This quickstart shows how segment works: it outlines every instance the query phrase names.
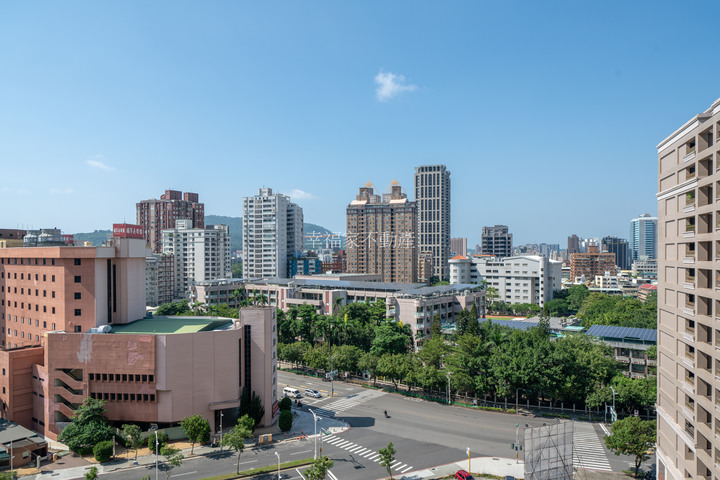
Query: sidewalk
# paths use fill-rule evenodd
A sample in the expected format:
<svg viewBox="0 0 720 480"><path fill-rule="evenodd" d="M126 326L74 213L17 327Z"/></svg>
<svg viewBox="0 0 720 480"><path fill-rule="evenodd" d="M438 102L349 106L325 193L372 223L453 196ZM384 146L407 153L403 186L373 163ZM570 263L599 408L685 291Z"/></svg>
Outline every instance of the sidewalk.
<svg viewBox="0 0 720 480"><path fill-rule="evenodd" d="M108 473L123 469L150 469L154 468L156 457L147 447L139 450L137 461L138 465L133 465L134 459L134 452L130 451L126 453L119 454L115 460L101 464L93 463L80 457L64 456L56 462L42 465L40 473L32 474L37 471L28 469L27 474L22 477L29 480L67 480L84 477L85 473L93 466L98 467L98 474ZM246 439L246 448L251 449L255 446L258 435L272 434L274 443L280 443L296 441L306 436L312 440L314 432L315 424L313 416L307 409L297 409L293 407L294 420L292 429L286 434L282 432L276 427L257 429L253 438ZM194 455L190 455L191 447L188 442L174 442L173 445L181 449L185 459L209 456L220 452L220 448L195 444ZM343 432L350 427L347 423L331 418L321 417L317 423L317 435Z"/></svg>
<svg viewBox="0 0 720 480"><path fill-rule="evenodd" d="M470 471L474 476L491 475L503 477L509 475L518 478L524 478L524 462L516 463L516 459L496 457L481 457L477 458L471 458L471 467ZM397 478L404 480L411 480L432 479L455 475L453 474L460 469L468 470L468 461L464 460L408 473Z"/></svg>

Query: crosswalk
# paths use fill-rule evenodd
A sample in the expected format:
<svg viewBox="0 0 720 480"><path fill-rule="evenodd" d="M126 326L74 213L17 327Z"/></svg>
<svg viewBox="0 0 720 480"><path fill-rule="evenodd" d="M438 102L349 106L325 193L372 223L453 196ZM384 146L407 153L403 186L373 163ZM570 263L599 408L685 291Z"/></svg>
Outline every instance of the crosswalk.
<svg viewBox="0 0 720 480"><path fill-rule="evenodd" d="M318 414L330 417L363 403L386 394L386 392L379 390L364 390L364 391L327 403L323 407L311 408Z"/></svg>
<svg viewBox="0 0 720 480"><path fill-rule="evenodd" d="M592 424L583 422L574 422L573 449L573 463L576 468L590 469L611 472L612 470L600 439Z"/></svg>
<svg viewBox="0 0 720 480"><path fill-rule="evenodd" d="M349 441L337 436L333 436L324 439L323 443L345 450L354 455L378 463L380 463L381 458L379 452L362 446ZM403 474L413 469L413 467L398 460L395 460L390 466L393 471Z"/></svg>

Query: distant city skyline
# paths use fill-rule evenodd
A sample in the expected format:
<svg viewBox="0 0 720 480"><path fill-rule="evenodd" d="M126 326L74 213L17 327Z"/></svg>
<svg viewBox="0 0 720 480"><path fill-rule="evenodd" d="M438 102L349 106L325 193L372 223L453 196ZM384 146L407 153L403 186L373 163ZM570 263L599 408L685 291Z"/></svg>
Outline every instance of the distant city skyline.
<svg viewBox="0 0 720 480"><path fill-rule="evenodd" d="M161 1L150 3L3 4L0 8L0 44L4 65L0 86L0 156L5 180L0 189L5 208L0 228L57 227L68 233L110 228L112 223L135 222L135 204L168 189L199 193L208 215L242 216L242 198L265 186L290 196L304 211L306 220L343 233L346 207L356 189L369 180L396 179L411 192L415 166L443 164L453 173L450 235L479 243L483 225L507 224L515 243L565 243L568 236L628 238L628 221L645 212L657 217L657 144L677 128L677 118L690 118L718 97L716 62L709 62L699 44L712 44L717 3L706 3L702 15L673 2L621 4L588 3L569 1L548 5L541 2L460 2L440 8L435 2L285 4L281 10L270 4L236 3L198 4ZM683 29L658 29L657 25L692 24L694 35ZM704 76L685 74L702 64Z"/></svg>

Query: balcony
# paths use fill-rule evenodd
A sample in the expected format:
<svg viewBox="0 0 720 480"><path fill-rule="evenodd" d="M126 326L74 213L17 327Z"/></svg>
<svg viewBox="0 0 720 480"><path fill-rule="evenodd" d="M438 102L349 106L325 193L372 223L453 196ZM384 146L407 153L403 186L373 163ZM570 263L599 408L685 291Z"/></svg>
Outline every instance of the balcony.
<svg viewBox="0 0 720 480"><path fill-rule="evenodd" d="M686 150L686 153L683 159L684 163L685 162L689 161L695 158L696 154L696 150L694 146Z"/></svg>

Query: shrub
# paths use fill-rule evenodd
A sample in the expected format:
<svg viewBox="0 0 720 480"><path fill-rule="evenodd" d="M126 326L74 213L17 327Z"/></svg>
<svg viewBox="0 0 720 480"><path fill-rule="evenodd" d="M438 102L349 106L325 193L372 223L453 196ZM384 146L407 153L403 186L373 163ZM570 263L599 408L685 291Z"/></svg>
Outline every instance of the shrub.
<svg viewBox="0 0 720 480"><path fill-rule="evenodd" d="M293 416L292 412L288 410L283 410L280 414L278 426L284 432L289 431L292 427L293 420Z"/></svg>
<svg viewBox="0 0 720 480"><path fill-rule="evenodd" d="M96 480L98 475L98 468L94 466L93 465L84 475L85 480Z"/></svg>
<svg viewBox="0 0 720 480"><path fill-rule="evenodd" d="M282 413L282 411L291 410L292 402L292 400L288 397L283 397L279 403L279 409Z"/></svg>
<svg viewBox="0 0 720 480"><path fill-rule="evenodd" d="M169 443L169 439L168 435L162 432L158 432L157 436L158 444L158 453L165 446ZM155 434L151 432L152 433L148 436L147 443L148 448L151 452L155 452L156 442Z"/></svg>
<svg viewBox="0 0 720 480"><path fill-rule="evenodd" d="M93 449L94 458L99 462L104 462L108 461L111 457L113 452L113 443L110 439L105 441L102 441L95 445Z"/></svg>

